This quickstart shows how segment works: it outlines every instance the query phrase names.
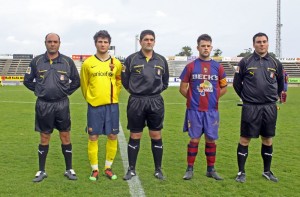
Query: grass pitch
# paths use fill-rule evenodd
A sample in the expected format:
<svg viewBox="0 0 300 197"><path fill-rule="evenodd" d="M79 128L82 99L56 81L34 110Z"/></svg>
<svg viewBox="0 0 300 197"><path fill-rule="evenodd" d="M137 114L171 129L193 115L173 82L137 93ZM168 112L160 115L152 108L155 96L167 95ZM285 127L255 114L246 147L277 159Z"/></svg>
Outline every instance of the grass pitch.
<svg viewBox="0 0 300 197"><path fill-rule="evenodd" d="M182 180L186 167L186 149L189 139L186 133L182 133L182 127L185 109L185 100L180 94L177 87L171 87L163 93L166 111L163 133L164 150L163 165L163 172L166 177L166 181L158 181L153 177L154 167L148 130L144 131L137 163L137 172L146 196L292 196L298 196L300 191L300 172L299 168L300 164L300 135L296 132L300 131L298 110L300 105L300 89L291 87L288 91L287 103L280 105L276 135L274 139L274 150L272 166L272 170L279 179L278 184L268 181L261 177L263 166L260 151L261 144L259 139L253 139L249 147L249 155L246 165L247 181L243 184L234 181L237 172L236 149L239 138L240 108L235 105L240 101L230 86L228 89L228 93L221 98L219 107L221 120L219 134L220 138L217 142L217 154L216 169L224 179L223 181L216 181L205 176L206 166L204 151L204 143L201 139L199 150L194 169L195 173L193 179L189 181ZM34 130L34 116L35 96L23 86L6 86L0 88L0 111L1 117L0 126L1 130L0 145L0 196L131 196L127 182L122 180L124 173L122 158L119 150L112 168L119 178L115 181L109 180L102 175L97 182L89 181L90 168L87 156L87 135L84 131L86 123L86 104L82 97L80 90L76 91L70 98L71 103L73 158L73 166L79 179L75 181L69 181L63 175L65 169L63 156L61 152L60 143L58 132L54 131L50 144L50 148L46 164L46 170L49 177L40 183L33 183L32 180L38 168L37 148L39 141L39 135ZM129 133L126 128L126 105L128 94L122 89L120 100L120 119L127 142ZM106 138L102 136L99 141L99 166L104 165L104 159Z"/></svg>

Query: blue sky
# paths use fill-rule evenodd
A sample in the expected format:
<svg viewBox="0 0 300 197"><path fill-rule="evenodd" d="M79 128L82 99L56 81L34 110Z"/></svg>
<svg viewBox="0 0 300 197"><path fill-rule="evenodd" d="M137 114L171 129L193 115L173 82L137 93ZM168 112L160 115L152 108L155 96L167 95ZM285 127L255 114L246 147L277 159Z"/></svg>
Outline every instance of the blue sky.
<svg viewBox="0 0 300 197"><path fill-rule="evenodd" d="M222 50L223 56L232 57L237 55L252 47L252 36L258 32L264 32L269 36L270 46L269 51L275 52L276 28L276 0L177 0L170 1L164 0L154 0L150 1L138 0L55 0L48 1L43 0L1 0L0 5L1 28L0 35L0 54L8 54L27 53L36 55L45 52L44 38L47 33L54 32L59 34L62 40L60 51L66 55L79 54L95 54L95 49L92 36L99 30L105 29L112 35L112 45L116 46L116 55L126 56L135 51L135 36L145 29L153 29L156 34L156 42L155 51L165 56L170 56L180 52L183 46L191 46L194 55L198 55L196 48L196 41L199 34L208 33L213 37L213 46ZM300 43L299 39L300 25L299 21L300 15L299 9L300 5L300 0L281 0L282 46L282 57L300 57Z"/></svg>

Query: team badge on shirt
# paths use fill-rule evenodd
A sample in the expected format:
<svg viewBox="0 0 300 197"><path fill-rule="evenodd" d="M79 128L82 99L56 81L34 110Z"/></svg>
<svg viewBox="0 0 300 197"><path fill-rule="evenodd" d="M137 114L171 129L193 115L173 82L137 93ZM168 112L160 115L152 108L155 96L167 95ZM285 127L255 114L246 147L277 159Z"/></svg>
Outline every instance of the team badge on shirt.
<svg viewBox="0 0 300 197"><path fill-rule="evenodd" d="M114 64L110 64L109 66L111 70L111 72L114 68L115 67Z"/></svg>
<svg viewBox="0 0 300 197"><path fill-rule="evenodd" d="M108 72L108 77L112 77L113 76L113 72L111 71Z"/></svg>
<svg viewBox="0 0 300 197"><path fill-rule="evenodd" d="M126 67L123 63L122 68L122 72L125 72L126 71Z"/></svg>
<svg viewBox="0 0 300 197"><path fill-rule="evenodd" d="M213 92L213 87L211 83L209 81L205 80L203 80L205 81L198 86L197 87L198 90L201 96L205 96L205 92Z"/></svg>
<svg viewBox="0 0 300 197"><path fill-rule="evenodd" d="M161 75L161 70L159 69L157 69L157 75Z"/></svg>
<svg viewBox="0 0 300 197"><path fill-rule="evenodd" d="M235 71L235 73L239 73L239 68L241 67L237 66L233 66L233 67Z"/></svg>
<svg viewBox="0 0 300 197"><path fill-rule="evenodd" d="M208 72L208 68L204 67L204 73L207 73Z"/></svg>
<svg viewBox="0 0 300 197"><path fill-rule="evenodd" d="M61 75L60 78L61 81L65 80L65 79L64 75Z"/></svg>
<svg viewBox="0 0 300 197"><path fill-rule="evenodd" d="M270 78L274 79L275 75L274 72L270 72Z"/></svg>
<svg viewBox="0 0 300 197"><path fill-rule="evenodd" d="M31 67L28 67L26 70L26 74L30 74L31 72Z"/></svg>
<svg viewBox="0 0 300 197"><path fill-rule="evenodd" d="M161 76L160 75L162 74L163 68L162 66L156 65L155 64L154 68L156 71L157 75Z"/></svg>

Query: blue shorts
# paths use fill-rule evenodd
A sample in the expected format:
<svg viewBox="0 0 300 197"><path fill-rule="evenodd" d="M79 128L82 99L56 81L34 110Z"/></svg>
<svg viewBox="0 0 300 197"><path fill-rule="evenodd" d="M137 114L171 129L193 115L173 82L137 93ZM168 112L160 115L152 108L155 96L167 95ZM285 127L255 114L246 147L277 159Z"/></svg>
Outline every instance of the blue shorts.
<svg viewBox="0 0 300 197"><path fill-rule="evenodd" d="M101 135L118 134L119 132L119 108L118 104L112 104L94 107L89 104L88 103L87 121L87 125L86 132L90 135Z"/></svg>
<svg viewBox="0 0 300 197"><path fill-rule="evenodd" d="M286 83L284 83L284 92L287 92L288 88L288 84Z"/></svg>
<svg viewBox="0 0 300 197"><path fill-rule="evenodd" d="M219 118L219 112L217 111L210 111L204 112L192 110L187 109L186 111L184 124L183 129L184 132L188 132L190 138L200 138L203 134L204 133L208 139L213 140L217 140L218 138Z"/></svg>

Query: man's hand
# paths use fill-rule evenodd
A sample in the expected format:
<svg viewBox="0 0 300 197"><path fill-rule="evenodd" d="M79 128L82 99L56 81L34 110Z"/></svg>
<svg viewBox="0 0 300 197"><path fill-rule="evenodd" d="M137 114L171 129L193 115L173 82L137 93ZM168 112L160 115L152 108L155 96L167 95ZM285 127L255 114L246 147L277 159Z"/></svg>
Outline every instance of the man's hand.
<svg viewBox="0 0 300 197"><path fill-rule="evenodd" d="M285 103L287 98L287 93L283 91L282 92L280 98L280 103Z"/></svg>

